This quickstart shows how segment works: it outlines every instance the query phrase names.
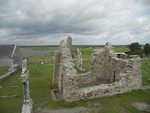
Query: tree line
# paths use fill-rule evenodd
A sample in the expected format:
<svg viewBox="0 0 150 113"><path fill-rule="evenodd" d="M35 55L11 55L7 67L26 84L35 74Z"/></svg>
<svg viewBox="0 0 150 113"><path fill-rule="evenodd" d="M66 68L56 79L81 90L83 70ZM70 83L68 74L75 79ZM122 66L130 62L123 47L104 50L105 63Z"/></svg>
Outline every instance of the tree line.
<svg viewBox="0 0 150 113"><path fill-rule="evenodd" d="M130 43L132 44L128 45L129 51L124 53L127 53L125 54L132 55L140 55L141 59L145 53L146 56L149 56L150 54L150 44L148 43L145 44L143 48L142 47L138 42L134 42L136 43Z"/></svg>

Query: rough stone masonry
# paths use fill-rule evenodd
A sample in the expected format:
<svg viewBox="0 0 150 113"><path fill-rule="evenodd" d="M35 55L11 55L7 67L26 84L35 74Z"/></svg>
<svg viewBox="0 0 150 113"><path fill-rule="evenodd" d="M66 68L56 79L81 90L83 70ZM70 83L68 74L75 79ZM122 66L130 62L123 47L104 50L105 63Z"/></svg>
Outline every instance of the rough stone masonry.
<svg viewBox="0 0 150 113"><path fill-rule="evenodd" d="M20 113L33 113L33 102L31 98L30 97L29 82L29 71L27 69L27 60L25 57L22 62L22 71L21 80L23 84L23 90L24 96L24 100L22 108L22 112Z"/></svg>
<svg viewBox="0 0 150 113"><path fill-rule="evenodd" d="M122 58L117 58L113 49L112 48L111 43L106 43L105 47L104 48L99 50L95 50L92 55L90 68L88 72L83 74L77 74L77 71L76 71L71 53L71 45L69 45L73 43L68 41L72 41L70 36L69 36L66 43L63 41L61 41L60 46L60 50L55 53L54 64L53 83L54 85L58 85L59 89L59 92L63 94L63 98L67 101L70 102L79 100L84 99L88 99L101 97L114 95L116 94L120 94L133 90L140 89L142 85L141 68L141 60L139 56L134 55L129 58L124 59Z"/></svg>

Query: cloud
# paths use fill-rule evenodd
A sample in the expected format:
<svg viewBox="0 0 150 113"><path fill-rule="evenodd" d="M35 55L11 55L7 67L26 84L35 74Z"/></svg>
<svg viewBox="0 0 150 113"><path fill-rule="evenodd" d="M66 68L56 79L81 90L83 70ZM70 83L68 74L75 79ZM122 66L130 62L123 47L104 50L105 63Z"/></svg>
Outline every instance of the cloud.
<svg viewBox="0 0 150 113"><path fill-rule="evenodd" d="M86 0L87 1L81 0L62 0L64 1L56 0L34 0L36 1L26 0L21 1L19 0L0 0L0 36L1 41L0 44L7 43L15 43L27 45L29 44L31 45L42 44L40 45L49 44L58 44L61 40L66 38L69 35L71 35L75 44L104 44L109 41L113 44L129 44L132 42L136 41L143 44L150 43L148 37L150 37L150 0L143 0L139 1L135 0L128 0L124 1L120 0Z"/></svg>

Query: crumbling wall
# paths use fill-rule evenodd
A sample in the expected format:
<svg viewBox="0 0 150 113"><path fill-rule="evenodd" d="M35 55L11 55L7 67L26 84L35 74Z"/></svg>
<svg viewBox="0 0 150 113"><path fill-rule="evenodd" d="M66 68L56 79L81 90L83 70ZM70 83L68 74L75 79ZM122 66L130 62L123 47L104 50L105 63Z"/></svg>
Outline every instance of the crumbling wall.
<svg viewBox="0 0 150 113"><path fill-rule="evenodd" d="M135 59L130 59L130 60L126 62L125 66L127 67L125 69L124 67L124 72L120 72L116 78L117 80L115 82L107 84L91 84L80 87L77 85L82 83L78 83L77 79L78 78L83 79L79 81L79 82L84 80L85 78L84 77L86 76L82 76L78 75L75 77L70 78L70 81L69 79L68 84L71 83L73 83L72 84L71 88L66 90L66 98L64 98L68 101L74 101L82 99L88 99L101 97L114 95L117 94L122 94L122 93L137 89L139 89L141 86L141 79L140 62L140 58L133 58ZM131 63L132 61L132 65L130 65ZM130 66L135 65L132 67ZM73 82L74 80L75 82ZM76 84L73 84L74 83Z"/></svg>
<svg viewBox="0 0 150 113"><path fill-rule="evenodd" d="M93 55L92 56L92 61L90 70L92 75L92 79L93 79L92 81L96 83L100 83L107 84L112 83L116 81L117 81L121 80L118 78L119 74L124 72L125 70L125 66L126 68L127 61L122 59L117 58L114 51L113 52L112 47L109 43L108 45L106 44L105 48L104 48L101 50L94 51Z"/></svg>
<svg viewBox="0 0 150 113"><path fill-rule="evenodd" d="M92 54L91 65L89 72L82 74L77 74L77 72L75 68L72 56L70 50L69 46L62 41L61 43L60 50L59 58L60 57L59 65L53 67L58 70L56 75L53 76L57 76L57 81L60 93L64 94L63 95L63 98L67 101L74 101L82 99L96 98L105 96L109 96L117 94L120 94L129 91L140 88L142 84L141 73L141 64L140 57L136 56L130 59L120 59L116 57L115 53L112 49L111 43L107 43L105 47L101 50L96 51Z"/></svg>

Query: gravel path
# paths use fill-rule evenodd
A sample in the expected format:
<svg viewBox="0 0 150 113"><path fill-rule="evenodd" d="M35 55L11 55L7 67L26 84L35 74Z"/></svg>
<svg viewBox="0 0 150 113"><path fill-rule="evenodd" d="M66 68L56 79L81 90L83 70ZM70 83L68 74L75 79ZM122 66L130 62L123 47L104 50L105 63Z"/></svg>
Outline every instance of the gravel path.
<svg viewBox="0 0 150 113"><path fill-rule="evenodd" d="M37 112L38 113L89 113L89 109L84 107L77 107L73 108L69 108L57 109L49 109L45 108L43 109L39 108Z"/></svg>

